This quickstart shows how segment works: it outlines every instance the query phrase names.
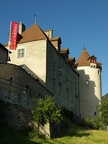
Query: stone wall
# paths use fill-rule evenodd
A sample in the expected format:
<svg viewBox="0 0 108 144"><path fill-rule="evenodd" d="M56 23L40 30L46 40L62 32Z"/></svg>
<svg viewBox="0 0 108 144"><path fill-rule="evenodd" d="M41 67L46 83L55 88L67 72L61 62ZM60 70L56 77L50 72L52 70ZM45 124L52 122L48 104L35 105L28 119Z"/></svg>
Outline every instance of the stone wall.
<svg viewBox="0 0 108 144"><path fill-rule="evenodd" d="M30 110L26 108L24 108L16 104L8 103L10 102L5 102L1 100L0 101L0 123L10 127L13 128L20 130L28 126L32 118L32 115Z"/></svg>
<svg viewBox="0 0 108 144"><path fill-rule="evenodd" d="M14 128L19 129L19 130L24 128L32 124L32 114L31 110L33 109L34 105L34 100L39 99L37 98L41 97L45 95L49 95L52 96L52 94L42 85L28 73L26 71L19 67L15 65L9 64L0 64L0 123L8 126ZM50 130L49 128L49 132L50 134ZM45 129L44 126L43 129ZM41 129L38 130L41 131ZM43 133L42 131L41 133Z"/></svg>
<svg viewBox="0 0 108 144"><path fill-rule="evenodd" d="M21 130L28 127L29 126L33 128L39 132L41 134L45 135L45 137L49 138L53 138L58 136L60 133L60 126L58 125L51 125L48 123L43 126L44 125L39 125L35 122L33 121L32 116L32 111L30 109L22 107L21 106L17 104L13 104L8 102L3 102L5 101L0 100L0 124L13 128L19 130Z"/></svg>

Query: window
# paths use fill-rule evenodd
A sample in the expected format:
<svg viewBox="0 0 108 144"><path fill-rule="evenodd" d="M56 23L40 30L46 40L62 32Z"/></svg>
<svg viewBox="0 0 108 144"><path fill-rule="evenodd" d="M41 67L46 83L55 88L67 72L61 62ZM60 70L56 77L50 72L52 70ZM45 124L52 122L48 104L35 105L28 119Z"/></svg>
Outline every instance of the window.
<svg viewBox="0 0 108 144"><path fill-rule="evenodd" d="M66 78L66 82L68 82L68 67L66 65L66 72L65 70Z"/></svg>
<svg viewBox="0 0 108 144"><path fill-rule="evenodd" d="M17 57L19 58L23 58L25 53L25 49L18 49L18 53Z"/></svg>
<svg viewBox="0 0 108 144"><path fill-rule="evenodd" d="M97 115L95 111L94 113L95 117Z"/></svg>
<svg viewBox="0 0 108 144"><path fill-rule="evenodd" d="M87 86L89 83L89 81L87 79L85 83L86 83Z"/></svg>
<svg viewBox="0 0 108 144"><path fill-rule="evenodd" d="M10 79L10 86L12 86L12 76Z"/></svg>
<svg viewBox="0 0 108 144"><path fill-rule="evenodd" d="M29 87L30 86L26 85L23 90L23 93L27 93L27 95L29 91Z"/></svg>
<svg viewBox="0 0 108 144"><path fill-rule="evenodd" d="M52 76L53 74L53 79L56 79L56 72L54 68L53 69L53 73Z"/></svg>
<svg viewBox="0 0 108 144"><path fill-rule="evenodd" d="M59 75L59 83L61 83L62 77L60 72Z"/></svg>
<svg viewBox="0 0 108 144"><path fill-rule="evenodd" d="M55 61L55 53L53 53L52 56L53 61Z"/></svg>
<svg viewBox="0 0 108 144"><path fill-rule="evenodd" d="M58 66L60 69L61 65L61 59L59 57L58 62Z"/></svg>
<svg viewBox="0 0 108 144"><path fill-rule="evenodd" d="M96 63L96 59L91 59L91 63Z"/></svg>

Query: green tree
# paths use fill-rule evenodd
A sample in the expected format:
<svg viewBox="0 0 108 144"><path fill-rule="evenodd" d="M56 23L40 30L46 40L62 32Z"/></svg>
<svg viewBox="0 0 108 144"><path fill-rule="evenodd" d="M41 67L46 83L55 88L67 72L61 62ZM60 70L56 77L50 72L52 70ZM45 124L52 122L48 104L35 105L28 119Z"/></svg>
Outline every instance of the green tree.
<svg viewBox="0 0 108 144"><path fill-rule="evenodd" d="M62 119L61 112L61 108L55 104L57 103L54 102L54 98L53 98L50 96L45 96L42 98L38 98L40 99L36 100L36 107L33 112L33 119L39 124L43 124L43 125L48 122L53 123L53 122L55 123L59 123Z"/></svg>
<svg viewBox="0 0 108 144"><path fill-rule="evenodd" d="M98 116L100 120L100 121L106 125L108 125L108 98L106 95L104 98L103 96L101 103L98 107Z"/></svg>

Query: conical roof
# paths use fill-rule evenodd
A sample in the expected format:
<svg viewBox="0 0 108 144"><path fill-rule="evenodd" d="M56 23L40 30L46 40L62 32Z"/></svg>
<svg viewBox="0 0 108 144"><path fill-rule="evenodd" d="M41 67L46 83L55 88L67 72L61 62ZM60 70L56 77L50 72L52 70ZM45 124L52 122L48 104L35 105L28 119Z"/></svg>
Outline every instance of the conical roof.
<svg viewBox="0 0 108 144"><path fill-rule="evenodd" d="M76 63L77 65L77 67L82 66L89 66L90 62L89 56L90 58L90 56L86 49L84 48L78 59Z"/></svg>
<svg viewBox="0 0 108 144"><path fill-rule="evenodd" d="M42 30L37 24L33 24L33 25L23 32L21 35L23 37L19 42L19 43L23 43L28 42L39 40L45 39L48 37L46 35Z"/></svg>

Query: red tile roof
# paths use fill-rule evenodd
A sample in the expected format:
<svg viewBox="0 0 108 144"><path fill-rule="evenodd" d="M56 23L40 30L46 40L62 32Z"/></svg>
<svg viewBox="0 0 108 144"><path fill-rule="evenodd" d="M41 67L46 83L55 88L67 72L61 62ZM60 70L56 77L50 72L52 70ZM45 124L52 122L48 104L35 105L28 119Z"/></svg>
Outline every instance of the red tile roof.
<svg viewBox="0 0 108 144"><path fill-rule="evenodd" d="M78 59L76 63L78 67L79 66L89 66L90 62L90 58L89 60L90 56L86 49L84 48Z"/></svg>
<svg viewBox="0 0 108 144"><path fill-rule="evenodd" d="M67 48L63 48L60 50L60 54L65 58L68 59L69 49Z"/></svg>
<svg viewBox="0 0 108 144"><path fill-rule="evenodd" d="M59 41L61 45L62 41L61 43L61 38L59 37L55 37L53 38L49 38L50 41Z"/></svg>
<svg viewBox="0 0 108 144"><path fill-rule="evenodd" d="M19 43L23 43L28 42L39 40L47 39L47 37L45 33L43 31L37 24L33 24L33 25L23 32L21 35L23 37L19 42Z"/></svg>

